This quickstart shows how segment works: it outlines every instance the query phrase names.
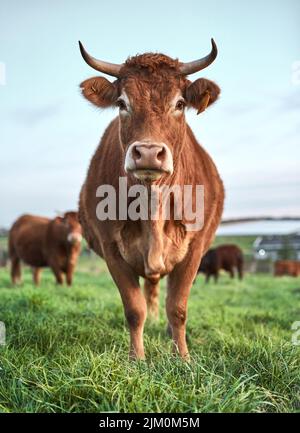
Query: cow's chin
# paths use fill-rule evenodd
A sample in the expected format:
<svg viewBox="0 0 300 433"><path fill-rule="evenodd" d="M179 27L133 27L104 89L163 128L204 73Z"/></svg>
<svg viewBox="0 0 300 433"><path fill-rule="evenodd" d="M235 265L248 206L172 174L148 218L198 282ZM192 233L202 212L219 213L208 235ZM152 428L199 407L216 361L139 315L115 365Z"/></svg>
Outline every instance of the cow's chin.
<svg viewBox="0 0 300 433"><path fill-rule="evenodd" d="M141 170L136 170L132 172L132 173L136 179L137 179L144 182L154 182L160 179L166 172L161 170L143 169L139 169Z"/></svg>

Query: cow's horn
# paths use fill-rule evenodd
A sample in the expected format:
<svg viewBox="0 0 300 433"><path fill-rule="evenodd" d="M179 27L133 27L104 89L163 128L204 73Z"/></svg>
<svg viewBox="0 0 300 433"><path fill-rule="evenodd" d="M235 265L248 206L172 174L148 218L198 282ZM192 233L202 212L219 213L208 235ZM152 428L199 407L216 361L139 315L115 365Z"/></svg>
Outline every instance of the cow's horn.
<svg viewBox="0 0 300 433"><path fill-rule="evenodd" d="M122 65L109 63L101 60L99 60L89 55L85 49L80 41L79 40L79 45L81 53L82 56L86 63L90 66L96 70L114 77L119 77L120 71Z"/></svg>
<svg viewBox="0 0 300 433"><path fill-rule="evenodd" d="M190 62L180 64L180 71L182 75L187 75L192 74L201 70L207 67L214 61L217 56L218 50L215 42L214 39L211 39L212 48L210 54L209 54L201 59Z"/></svg>

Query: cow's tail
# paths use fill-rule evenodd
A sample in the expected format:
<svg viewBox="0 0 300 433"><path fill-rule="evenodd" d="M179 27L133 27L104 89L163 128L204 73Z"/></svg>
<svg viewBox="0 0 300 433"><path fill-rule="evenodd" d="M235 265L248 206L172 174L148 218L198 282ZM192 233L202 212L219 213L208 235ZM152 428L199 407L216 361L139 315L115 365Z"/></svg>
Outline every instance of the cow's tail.
<svg viewBox="0 0 300 433"><path fill-rule="evenodd" d="M243 254L241 251L237 259L237 266L238 276L241 281L243 279L244 267L244 259Z"/></svg>

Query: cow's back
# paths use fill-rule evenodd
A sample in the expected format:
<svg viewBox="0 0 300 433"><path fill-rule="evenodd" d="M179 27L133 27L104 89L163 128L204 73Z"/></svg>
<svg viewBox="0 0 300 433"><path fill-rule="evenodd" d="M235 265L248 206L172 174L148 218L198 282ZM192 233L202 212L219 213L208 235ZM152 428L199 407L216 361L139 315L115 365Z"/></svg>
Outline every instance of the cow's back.
<svg viewBox="0 0 300 433"><path fill-rule="evenodd" d="M44 252L44 245L47 229L50 219L32 215L22 215L13 225L9 234L9 247L10 257L18 257L28 265L38 267L47 265L47 261Z"/></svg>
<svg viewBox="0 0 300 433"><path fill-rule="evenodd" d="M243 259L243 255L242 251L238 246L231 244L225 244L227 245L222 245L216 248L216 250L220 267L226 270L230 270L232 266L237 267L239 264Z"/></svg>

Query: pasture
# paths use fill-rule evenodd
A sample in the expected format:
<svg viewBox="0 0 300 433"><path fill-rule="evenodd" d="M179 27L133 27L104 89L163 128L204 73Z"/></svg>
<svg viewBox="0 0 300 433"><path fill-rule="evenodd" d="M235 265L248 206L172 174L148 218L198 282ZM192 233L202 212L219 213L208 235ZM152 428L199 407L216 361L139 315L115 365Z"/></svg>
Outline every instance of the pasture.
<svg viewBox="0 0 300 433"><path fill-rule="evenodd" d="M0 346L0 412L101 412L106 411L143 412L300 412L300 347L292 344L291 324L300 319L300 280L287 277L276 279L267 274L247 275L243 281L231 280L223 274L218 285L212 282L205 285L203 276L199 276L192 289L189 304L188 335L192 361L188 365L170 353L171 343L165 332L166 322L164 309L165 287L161 289L160 318L159 323L145 323L146 362L128 362L128 333L119 294L108 273L104 262L98 259L82 257L75 275L73 287L57 287L50 271L44 271L41 285L38 289L32 286L30 270L26 270L23 285L12 288L7 270L0 269L0 320L6 323L6 346Z"/></svg>

